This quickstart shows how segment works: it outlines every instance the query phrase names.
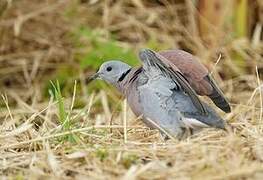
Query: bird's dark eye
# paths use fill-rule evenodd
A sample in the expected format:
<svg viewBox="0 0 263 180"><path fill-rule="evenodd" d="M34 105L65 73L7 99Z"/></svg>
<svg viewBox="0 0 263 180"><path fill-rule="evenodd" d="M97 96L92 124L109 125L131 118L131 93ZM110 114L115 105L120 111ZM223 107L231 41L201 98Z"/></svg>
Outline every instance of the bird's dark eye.
<svg viewBox="0 0 263 180"><path fill-rule="evenodd" d="M110 66L106 68L106 71L110 72L112 69L112 67Z"/></svg>

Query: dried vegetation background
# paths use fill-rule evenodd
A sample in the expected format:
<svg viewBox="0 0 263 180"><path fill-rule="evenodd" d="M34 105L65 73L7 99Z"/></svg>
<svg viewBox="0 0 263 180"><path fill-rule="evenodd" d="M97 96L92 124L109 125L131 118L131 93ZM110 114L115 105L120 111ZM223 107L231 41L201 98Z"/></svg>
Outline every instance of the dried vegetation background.
<svg viewBox="0 0 263 180"><path fill-rule="evenodd" d="M0 128L0 174L3 179L114 179L263 179L262 96L261 78L263 71L262 61L263 47L262 41L263 5L261 0L208 1L204 0L194 1L188 0L164 1L121 0L117 1L83 0L0 0L0 87L1 91ZM212 129L206 130L183 141L170 140L163 142L157 131L149 129L133 116L126 103L114 89L102 83L94 84L87 88L83 82L85 77L95 71L104 59L121 58L131 64L137 64L136 53L142 47L148 47L158 50L172 48L180 48L195 54L209 68L231 102L233 111L229 114L220 113L225 120L234 126L233 134ZM80 79L80 84L75 80Z"/></svg>

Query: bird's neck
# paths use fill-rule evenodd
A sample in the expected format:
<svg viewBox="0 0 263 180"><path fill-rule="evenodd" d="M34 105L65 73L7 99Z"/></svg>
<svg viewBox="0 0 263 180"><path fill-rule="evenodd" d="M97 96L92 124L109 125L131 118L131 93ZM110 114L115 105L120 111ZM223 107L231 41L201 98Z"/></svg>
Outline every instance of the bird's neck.
<svg viewBox="0 0 263 180"><path fill-rule="evenodd" d="M127 77L130 72L131 72L132 68L129 69L122 74L118 80L118 82L121 82L125 79L126 75Z"/></svg>
<svg viewBox="0 0 263 180"><path fill-rule="evenodd" d="M131 89L131 85L133 85L138 76L141 71L140 69L142 68L132 68L128 70L124 73L123 74L119 79L116 86L119 91L125 96L127 96L129 89Z"/></svg>

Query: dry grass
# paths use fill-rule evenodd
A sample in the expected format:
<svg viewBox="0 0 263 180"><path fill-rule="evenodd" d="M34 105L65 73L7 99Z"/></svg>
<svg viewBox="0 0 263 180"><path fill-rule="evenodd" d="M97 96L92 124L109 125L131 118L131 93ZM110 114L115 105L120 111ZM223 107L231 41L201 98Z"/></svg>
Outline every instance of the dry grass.
<svg viewBox="0 0 263 180"><path fill-rule="evenodd" d="M110 2L106 1L90 1L79 4L74 1L68 1L48 0L29 4L27 0L9 1L9 8L1 15L0 24L0 79L2 104L0 114L0 174L3 178L8 177L12 179L90 179L215 179L263 179L262 98L262 85L259 78L262 73L262 42L260 38L260 26L254 33L251 42L246 39L234 39L228 38L228 32L224 32L227 38L221 39L215 47L207 48L196 33L193 11L190 1L185 4L178 3L173 5L166 0L163 6L148 2L144 4L139 0ZM127 107L126 103L116 97L116 93L103 90L97 93L91 94L71 92L63 100L67 114L66 118L70 123L70 128L65 129L59 118L58 102L52 95L49 99L44 98L42 81L53 76L47 76L64 65L79 66L74 59L75 55L83 50L75 47L68 33L81 25L86 25L104 32L105 40L112 32L117 38L119 44L137 49L148 44L159 44L158 48L178 47L186 49L198 55L201 59L211 70L231 102L233 110L230 114L221 114L234 128L234 133L229 133L212 129L205 130L198 134L183 141L170 140L165 142L161 139L157 131L148 129L140 120L135 118ZM242 71L234 62L231 55L233 51L238 52L245 60L246 69ZM79 108L75 105L80 98L86 106ZM86 87L82 84L80 92L86 92ZM216 62L219 53L223 54L221 60ZM89 50L89 43L85 50Z"/></svg>
<svg viewBox="0 0 263 180"><path fill-rule="evenodd" d="M72 130L63 131L57 120L56 102L52 101L32 107L21 100L17 99L19 105L13 109L2 110L1 115L2 120L0 141L1 145L1 175L16 178L26 177L31 178L83 178L88 177L96 179L135 178L149 179L178 178L186 179L190 178L199 179L206 177L210 179L226 179L249 178L262 179L263 166L262 161L263 157L262 126L260 115L260 101L258 91L253 98L250 92L239 92L237 97L250 100L233 106L233 112L228 115L224 115L225 119L235 127L233 134L211 129L204 131L184 141L171 141L163 142L156 131L148 129L138 120L134 119L130 111L126 112L125 108L111 120L111 114L114 114L106 103L103 108L103 112L98 114L93 119L94 112L93 103L107 101L102 93L95 95L90 95L86 102L86 108L72 110L70 122L77 122ZM74 134L77 140L73 142L65 141L65 136ZM72 98L67 100L66 106L70 107ZM255 84L258 79L254 78ZM7 104L7 99L3 97ZM125 125L127 119L127 127Z"/></svg>

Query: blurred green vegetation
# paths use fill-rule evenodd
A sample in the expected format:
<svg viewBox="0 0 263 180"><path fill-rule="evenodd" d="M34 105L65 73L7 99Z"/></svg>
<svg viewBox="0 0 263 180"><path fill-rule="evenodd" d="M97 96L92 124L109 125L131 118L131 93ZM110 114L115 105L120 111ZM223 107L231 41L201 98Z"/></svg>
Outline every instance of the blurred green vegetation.
<svg viewBox="0 0 263 180"><path fill-rule="evenodd" d="M248 26L249 28L248 21L248 3L247 5L248 1L246 0L238 0L240 1L236 1L235 4L236 9L234 12L233 20L235 37L233 38L243 38L247 36ZM238 73L242 74L245 73L246 69L246 60L240 54L240 52L234 51L232 53L232 57L240 72Z"/></svg>
<svg viewBox="0 0 263 180"><path fill-rule="evenodd" d="M234 31L236 35L236 37L243 37L247 36L247 30L249 26L248 23L247 18L248 20L248 1L246 0L238 0L240 1L236 1L236 10L234 12Z"/></svg>
<svg viewBox="0 0 263 180"><path fill-rule="evenodd" d="M85 39L88 43L87 51L83 54L76 54L76 58L80 63L82 69L87 68L98 69L99 67L102 63L111 59L121 60L131 65L135 65L138 64L137 57L133 50L130 48L126 47L122 47L118 43L113 37L112 34L109 39L104 39L103 33L99 31L93 30L87 27L81 27L75 31L74 34L77 38L74 38L78 41L74 43L76 44L80 44L80 39ZM84 44L84 48L85 50L85 46ZM83 45L80 46L83 47Z"/></svg>
<svg viewBox="0 0 263 180"><path fill-rule="evenodd" d="M254 71L254 66L259 58L255 58L260 52L262 37L262 19L260 15L262 5L261 1L241 0L210 0L188 1L179 0L166 2L162 1L118 1L114 2L102 1L90 1L73 0L65 3L55 2L31 2L29 8L25 0L11 2L5 0L0 2L0 15L4 22L11 22L20 16L17 12L21 12L22 21L14 25L15 29L21 29L18 33L14 33L12 23L3 23L0 31L3 60L1 60L2 74L0 82L7 86L24 85L24 81L19 79L24 71L21 61L25 61L28 72L32 72L33 64L37 52L52 50L50 54L44 54L45 61L41 61L41 70L47 74L38 73L30 78L29 83L44 79L46 83L45 93L48 97L48 91L51 87L49 80L59 80L62 93L72 92L73 80L77 79L80 73L85 70L91 74L105 61L111 59L118 59L126 62L131 65L139 64L137 54L139 47L146 47L157 50L173 48L183 49L198 55L208 67L212 67L215 62L216 53L221 53L227 61L221 61L224 70L219 70L222 77L228 79L246 73ZM54 9L48 8L36 13L42 8L47 6L54 7ZM35 11L32 16L27 17L27 12ZM259 30L256 35L255 26L259 26ZM98 87L104 86L98 81ZM251 42L256 42L252 47ZM259 37L254 40L253 37Z"/></svg>
<svg viewBox="0 0 263 180"><path fill-rule="evenodd" d="M114 59L123 61L133 66L139 65L139 62L135 47L128 45L128 43L117 40L120 39L117 33L115 34L98 26L87 25L88 23L78 23L68 32L68 36L74 49L73 53L74 65L70 64L66 64L59 67L51 80L58 80L60 84L61 92L64 96L68 96L73 89L72 85L75 79L78 79L79 73L84 71L95 72L103 62ZM220 20L217 24L213 24L213 17L216 17L220 15L224 16L223 11L209 11L208 7L212 7L216 10L224 8L226 5L220 1L211 1L201 0L206 3L205 9L199 9L200 11L206 11L210 13L202 13L205 20L210 22L206 28L210 30L212 25L229 31L229 37L227 34L224 41L225 45L228 45L239 39L248 37L248 4L248 0L233 1L233 9L231 9L229 15L222 18L223 20L222 27L220 27ZM236 67L236 71L230 73L237 75L246 71L247 70L248 62L231 44L228 52ZM175 45L170 42L164 42L159 40L155 33L149 33L144 46L155 50L169 49ZM71 4L63 13L66 19L73 22L79 20L77 19L80 15L79 8L79 1L72 1ZM113 89L112 87L101 81L96 81L96 83L92 83L87 87L88 92L101 89ZM78 108L84 105L82 101L77 99ZM49 82L46 84L47 90L52 88ZM201 19L198 15L196 19L198 23ZM77 89L77 93L81 93L79 86ZM228 76L228 72L224 72L224 75ZM214 38L214 41L218 41L219 39ZM240 49L245 52L247 49ZM222 6L217 5L220 2ZM93 18L101 18L97 16ZM207 42L203 41L204 45ZM214 33L213 31L208 33ZM228 2L227 4L232 4Z"/></svg>
<svg viewBox="0 0 263 180"><path fill-rule="evenodd" d="M72 85L75 80L79 78L79 73L86 71L96 71L100 66L104 62L112 59L119 60L123 61L133 66L138 64L137 56L132 48L127 47L122 47L112 36L106 39L103 33L97 30L92 30L87 27L77 27L74 31L70 33L75 50L76 48L76 53L74 54L74 58L78 66L73 66L70 64L66 64L57 69L56 73L53 76L52 81L58 81L60 85L61 93L65 96L69 96L73 89ZM94 90L113 88L109 86L103 81L97 81L96 83L92 83L87 87L88 92L92 92ZM48 95L49 89L54 89L48 80L46 83L46 95ZM78 99L76 103L80 108L85 104ZM81 93L80 86L77 86L77 94Z"/></svg>

